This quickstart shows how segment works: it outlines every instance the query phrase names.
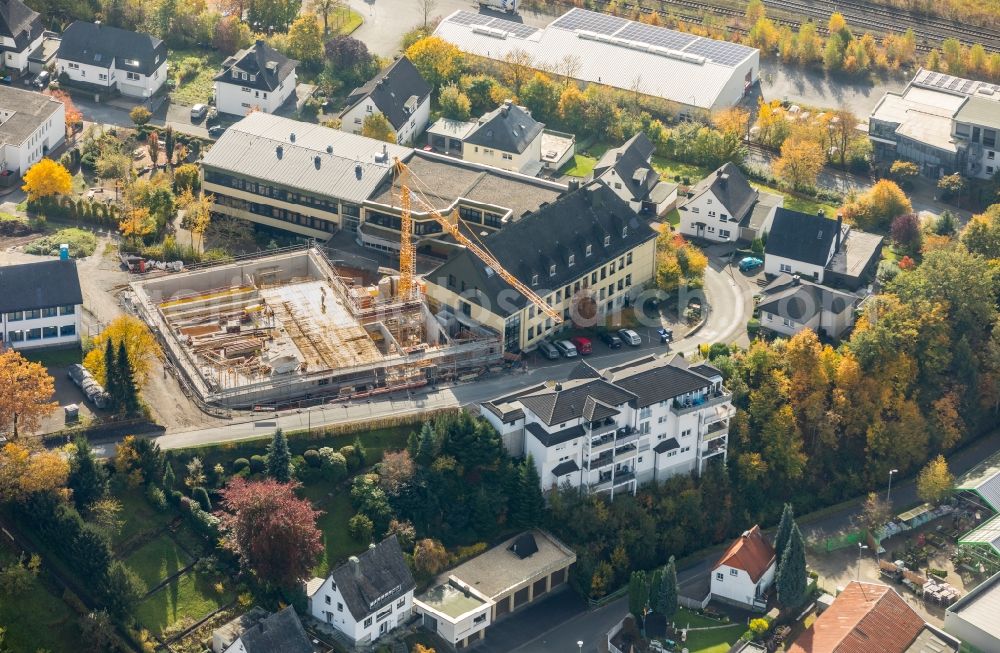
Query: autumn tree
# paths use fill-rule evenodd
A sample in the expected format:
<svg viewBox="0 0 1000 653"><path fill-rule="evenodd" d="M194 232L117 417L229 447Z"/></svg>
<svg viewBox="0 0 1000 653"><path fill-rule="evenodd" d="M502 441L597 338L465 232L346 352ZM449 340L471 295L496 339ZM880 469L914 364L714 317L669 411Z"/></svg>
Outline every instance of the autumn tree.
<svg viewBox="0 0 1000 653"><path fill-rule="evenodd" d="M883 528L891 519L891 507L874 492L870 492L867 497L863 505L859 518L861 526L873 534L880 532Z"/></svg>
<svg viewBox="0 0 1000 653"><path fill-rule="evenodd" d="M147 148L151 162L155 169L158 163L160 150L159 143L159 133L154 129L149 134L147 140Z"/></svg>
<svg viewBox="0 0 1000 653"><path fill-rule="evenodd" d="M508 87L512 89L515 97L519 98L523 84L534 74L533 67L534 62L530 53L523 49L515 48L505 54L499 62L500 75L501 79Z"/></svg>
<svg viewBox="0 0 1000 653"><path fill-rule="evenodd" d="M140 242L142 238L154 232L155 228L155 222L150 214L150 210L144 206L133 206L126 209L119 223L119 229L124 237L135 242Z"/></svg>
<svg viewBox="0 0 1000 653"><path fill-rule="evenodd" d="M438 99L441 111L443 117L454 120L463 121L468 120L471 114L471 104L469 98L456 83L451 83L446 85L441 89Z"/></svg>
<svg viewBox="0 0 1000 653"><path fill-rule="evenodd" d="M74 132L77 126L81 124L83 119L81 111L76 107L68 93L62 90L49 88L44 93L65 105L64 106L66 137L69 138Z"/></svg>
<svg viewBox="0 0 1000 653"><path fill-rule="evenodd" d="M221 524L224 534L224 545L238 556L243 567L265 582L281 587L289 588L310 575L323 549L322 533L316 528L316 520L320 513L314 509L308 500L296 498L295 492L299 486L298 482L280 483L273 479L251 482L235 476L222 492L222 507Z"/></svg>
<svg viewBox="0 0 1000 653"><path fill-rule="evenodd" d="M456 46L436 36L428 36L416 42L407 49L405 54L411 61L427 82L434 88L439 88L448 82L457 80L464 65L462 53Z"/></svg>
<svg viewBox="0 0 1000 653"><path fill-rule="evenodd" d="M523 85L518 97L523 105L529 109L536 120L547 122L558 120L558 107L562 89L560 85L555 82L546 74L536 71Z"/></svg>
<svg viewBox="0 0 1000 653"><path fill-rule="evenodd" d="M396 143L396 135L388 119L381 113L372 113L365 116L361 132L363 136L374 139L391 143Z"/></svg>
<svg viewBox="0 0 1000 653"><path fill-rule="evenodd" d="M342 8L343 0L309 0L308 6L310 11L317 15L323 22L323 35L329 34L329 16Z"/></svg>
<svg viewBox="0 0 1000 653"><path fill-rule="evenodd" d="M0 394L0 433L6 434L9 439L16 441L23 432L32 433L40 427L42 419L53 411L59 405L52 401L54 390L54 382L44 366L26 359L17 351L13 349L0 350L0 387L5 388Z"/></svg>
<svg viewBox="0 0 1000 653"><path fill-rule="evenodd" d="M202 190L195 196L190 189L186 188L178 199L178 204L184 211L184 215L181 221L181 227L190 231L192 235L197 237L197 247L202 248L204 235L211 223L211 219L214 202L214 196L205 194Z"/></svg>
<svg viewBox="0 0 1000 653"><path fill-rule="evenodd" d="M862 229L876 231L884 231L888 229L895 218L908 213L912 213L912 206L905 194L895 182L887 179L881 179L866 192L847 202L842 209L844 217Z"/></svg>
<svg viewBox="0 0 1000 653"><path fill-rule="evenodd" d="M799 190L814 187L819 174L823 167L825 159L821 144L802 135L793 134L781 144L781 156L773 163L773 171L776 177L792 189Z"/></svg>
<svg viewBox="0 0 1000 653"><path fill-rule="evenodd" d="M432 577L441 571L447 566L449 558L447 552L444 547L439 541L431 539L424 539L416 542L414 546L413 555L413 559L414 567L417 572L429 577Z"/></svg>
<svg viewBox="0 0 1000 653"><path fill-rule="evenodd" d="M923 235L921 230L920 219L916 214L908 213L896 217L892 220L890 232L893 240L901 249L912 254L920 251Z"/></svg>
<svg viewBox="0 0 1000 653"><path fill-rule="evenodd" d="M840 162L841 168L846 167L847 157L852 140L856 137L859 120L851 111L844 107L832 113L827 122L827 130Z"/></svg>
<svg viewBox="0 0 1000 653"><path fill-rule="evenodd" d="M920 472L916 481L917 493L921 500L932 504L937 505L950 496L954 485L954 478L949 469L948 464L943 455L938 455L937 457L929 461Z"/></svg>
<svg viewBox="0 0 1000 653"><path fill-rule="evenodd" d="M0 449L0 503L15 502L22 501L34 493L57 491L62 491L65 487L69 472L69 465L60 452L44 450L33 453L19 443L9 442Z"/></svg>
<svg viewBox="0 0 1000 653"><path fill-rule="evenodd" d="M973 217L961 234L961 241L970 252L981 255L988 259L1000 259L1000 204L995 204L987 208L984 212Z"/></svg>
<svg viewBox="0 0 1000 653"><path fill-rule="evenodd" d="M216 25L211 44L224 56L229 56L252 43L252 35L249 25L243 22L235 15L229 15L221 18ZM325 0L331 2L334 0Z"/></svg>
<svg viewBox="0 0 1000 653"><path fill-rule="evenodd" d="M323 57L323 32L316 16L312 14L303 14L294 20L288 31L288 54L304 64L313 65L320 63Z"/></svg>
<svg viewBox="0 0 1000 653"><path fill-rule="evenodd" d="M149 109L142 105L138 105L132 109L129 114L130 118L137 127L141 127L145 125L150 121L152 114Z"/></svg>
<svg viewBox="0 0 1000 653"><path fill-rule="evenodd" d="M156 340L145 324L136 317L125 315L115 319L94 339L93 347L84 360L84 365L102 385L107 381L104 352L108 338L115 343L124 342L135 381L138 387L143 387L148 379L155 361L162 358L163 354Z"/></svg>
<svg viewBox="0 0 1000 653"><path fill-rule="evenodd" d="M746 137L748 133L750 121L750 113L745 109L741 107L733 107L722 110L713 116L713 124L721 131L727 134L731 134L741 139Z"/></svg>
<svg viewBox="0 0 1000 653"><path fill-rule="evenodd" d="M24 176L24 184L22 188L27 194L29 201L34 201L40 198L55 195L66 195L72 191L72 177L67 169L59 163L49 158L43 158L28 169Z"/></svg>
<svg viewBox="0 0 1000 653"><path fill-rule="evenodd" d="M415 471L415 467L408 451L402 450L395 452L386 452L377 468L380 486L391 496L399 493L401 487L413 477Z"/></svg>
<svg viewBox="0 0 1000 653"><path fill-rule="evenodd" d="M892 178L901 182L905 182L919 176L919 166L913 162L901 160L896 160L891 165L889 173Z"/></svg>

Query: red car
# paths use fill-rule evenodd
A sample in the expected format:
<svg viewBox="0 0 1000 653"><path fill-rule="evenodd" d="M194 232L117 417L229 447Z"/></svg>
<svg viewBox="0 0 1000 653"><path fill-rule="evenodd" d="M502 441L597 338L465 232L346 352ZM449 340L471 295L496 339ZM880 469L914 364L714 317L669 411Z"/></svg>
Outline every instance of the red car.
<svg viewBox="0 0 1000 653"><path fill-rule="evenodd" d="M570 339L580 355L587 355L592 353L592 344L590 339L580 336L575 336Z"/></svg>

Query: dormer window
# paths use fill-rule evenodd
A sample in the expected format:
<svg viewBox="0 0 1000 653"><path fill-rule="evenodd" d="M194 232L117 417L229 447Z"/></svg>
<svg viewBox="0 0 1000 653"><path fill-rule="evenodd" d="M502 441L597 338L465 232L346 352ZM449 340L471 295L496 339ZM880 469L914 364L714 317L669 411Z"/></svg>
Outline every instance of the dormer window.
<svg viewBox="0 0 1000 653"><path fill-rule="evenodd" d="M234 79L239 79L239 71L233 69L231 74Z"/></svg>
<svg viewBox="0 0 1000 653"><path fill-rule="evenodd" d="M610 246L610 242L611 240L609 235L606 235L604 238L604 246L606 247Z"/></svg>
<svg viewBox="0 0 1000 653"><path fill-rule="evenodd" d="M551 277L556 275L556 265L551 265L549 269L550 278Z"/></svg>
<svg viewBox="0 0 1000 653"><path fill-rule="evenodd" d="M570 267L574 266L575 262L575 255L570 254L568 258L568 266Z"/></svg>
<svg viewBox="0 0 1000 653"><path fill-rule="evenodd" d="M622 230L622 239L627 238L627 226L624 226Z"/></svg>
<svg viewBox="0 0 1000 653"><path fill-rule="evenodd" d="M592 245L588 244L586 247L585 253L586 257L588 257L592 255Z"/></svg>
<svg viewBox="0 0 1000 653"><path fill-rule="evenodd" d="M124 63L128 66L138 66L139 64L138 60L132 59L125 59Z"/></svg>
<svg viewBox="0 0 1000 653"><path fill-rule="evenodd" d="M255 74L251 74L250 77L250 81L253 82L256 80L256 76Z"/></svg>
<svg viewBox="0 0 1000 653"><path fill-rule="evenodd" d="M241 75L241 76L243 80L247 80L248 76L246 72L242 72Z"/></svg>
<svg viewBox="0 0 1000 653"><path fill-rule="evenodd" d="M539 277L537 274L533 274L535 275L532 275L531 284L533 286L538 286L539 281Z"/></svg>

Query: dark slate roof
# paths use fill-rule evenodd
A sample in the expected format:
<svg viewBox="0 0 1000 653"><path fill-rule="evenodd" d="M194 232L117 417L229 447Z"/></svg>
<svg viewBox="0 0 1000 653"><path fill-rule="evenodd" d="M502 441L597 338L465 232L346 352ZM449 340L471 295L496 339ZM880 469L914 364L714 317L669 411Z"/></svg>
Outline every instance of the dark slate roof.
<svg viewBox="0 0 1000 653"><path fill-rule="evenodd" d="M746 178L737 166L728 161L711 174L697 183L691 190L692 200L710 190L727 210L730 218L739 222L753 206L759 193L748 183Z"/></svg>
<svg viewBox="0 0 1000 653"><path fill-rule="evenodd" d="M779 207L776 211L765 247L765 255L772 255L821 266L826 266L836 236L837 220L818 215L799 212Z"/></svg>
<svg viewBox="0 0 1000 653"><path fill-rule="evenodd" d="M575 460L568 460L556 465L552 470L552 474L557 477L565 476L565 475L576 472L580 469Z"/></svg>
<svg viewBox="0 0 1000 653"><path fill-rule="evenodd" d="M586 361L580 361L570 372L568 376L568 380L575 380L593 378L600 378L601 374Z"/></svg>
<svg viewBox="0 0 1000 653"><path fill-rule="evenodd" d="M516 554L519 559L524 559L529 557L538 552L538 548L537 543L534 537L531 533L524 533L515 539L515 540L508 549Z"/></svg>
<svg viewBox="0 0 1000 653"><path fill-rule="evenodd" d="M19 0L0 0L0 37L12 38L15 42L15 48L4 46L2 50L11 50L22 51L43 32L42 20L39 13L34 11Z"/></svg>
<svg viewBox="0 0 1000 653"><path fill-rule="evenodd" d="M346 100L347 105L341 115L352 109L370 96L372 102L388 120L395 130L399 130L408 121L412 111L431 93L431 87L408 58L404 56L397 60L364 85L355 89ZM406 108L412 97L417 102L411 109Z"/></svg>
<svg viewBox="0 0 1000 653"><path fill-rule="evenodd" d="M535 120L526 109L506 100L503 105L479 119L475 128L465 139L464 143L481 146L507 152L522 153L528 146L544 129L544 124Z"/></svg>
<svg viewBox="0 0 1000 653"><path fill-rule="evenodd" d="M554 290L574 281L642 244L656 238L657 233L610 189L599 183L593 183L564 196L483 239L483 244L505 269L530 287L533 275L538 275L540 294L544 295L547 289ZM507 317L524 307L527 301L520 293L501 303L494 302L500 292L512 290L509 285L469 251L460 249L426 278L445 282L453 275L457 286L480 290L488 298L492 312ZM571 253L575 258L575 265L570 267L567 260ZM550 265L556 265L556 276L550 276ZM586 257L586 247L592 245L592 256ZM610 236L610 246L604 247L605 235ZM476 296L468 301L477 302ZM626 236L621 236L627 226Z"/></svg>
<svg viewBox="0 0 1000 653"><path fill-rule="evenodd" d="M689 370L707 378L711 378L715 376L722 376L721 370L707 363L699 363L701 364L694 365L688 368Z"/></svg>
<svg viewBox="0 0 1000 653"><path fill-rule="evenodd" d="M654 452L661 454L676 449L680 447L679 442L675 438L671 437L660 442L653 448Z"/></svg>
<svg viewBox="0 0 1000 653"><path fill-rule="evenodd" d="M358 555L358 573L354 573L351 560L343 564L334 570L331 574L352 616L357 621L391 603L399 597L414 588L415 584L396 537L392 535L377 545Z"/></svg>
<svg viewBox="0 0 1000 653"><path fill-rule="evenodd" d="M589 422L595 422L618 415L620 411L613 407L603 402L598 400L589 395L585 401L583 413L583 418Z"/></svg>
<svg viewBox="0 0 1000 653"><path fill-rule="evenodd" d="M554 446L580 437L586 434L583 427L579 425L573 426L550 434L541 426L537 422L533 422L526 425L525 429L539 441L543 446L548 447Z"/></svg>
<svg viewBox="0 0 1000 653"><path fill-rule="evenodd" d="M282 610L265 618L241 634L240 639L246 653L313 653L313 646L293 608L289 606Z"/></svg>
<svg viewBox="0 0 1000 653"><path fill-rule="evenodd" d="M835 313L840 313L853 303L855 296L804 280L797 280L790 274L781 274L761 291L762 298L758 306L759 310L770 313L802 323L808 321L825 307Z"/></svg>
<svg viewBox="0 0 1000 653"><path fill-rule="evenodd" d="M652 405L664 401L710 386L711 382L707 378L688 369L657 361L643 365L621 369L621 372L613 377L614 384L635 394L638 399L637 403L640 408Z"/></svg>
<svg viewBox="0 0 1000 653"><path fill-rule="evenodd" d="M0 267L0 313L21 310L30 310L82 304L83 300L76 263L75 261L50 260L46 261Z"/></svg>
<svg viewBox="0 0 1000 653"><path fill-rule="evenodd" d="M617 406L635 399L636 395L602 379L568 382L556 386L550 390L531 395L522 396L520 400L521 404L535 414L546 424L550 426L583 417L586 404L588 398L596 399L609 406Z"/></svg>
<svg viewBox="0 0 1000 653"><path fill-rule="evenodd" d="M257 40L253 46L241 50L224 61L222 72L215 77L215 81L237 85L264 91L274 91L287 77L293 73L299 62L286 56L275 50L261 40ZM231 74L234 67L241 72L246 72L248 76L247 80L233 78ZM255 76L254 81L249 80L249 75Z"/></svg>
<svg viewBox="0 0 1000 653"><path fill-rule="evenodd" d="M630 192L634 200L640 200L646 198L659 181L659 176L649 163L649 159L655 148L643 132L639 132L619 147L607 150L602 156L596 165L593 174L595 179L600 178L607 174L613 168Z"/></svg>
<svg viewBox="0 0 1000 653"><path fill-rule="evenodd" d="M151 75L167 58L167 49L163 41L151 35L95 23L86 22L78 20L71 24L62 34L57 58L70 61L107 68L113 64L117 70ZM134 66L126 65L126 60L135 60L139 63Z"/></svg>

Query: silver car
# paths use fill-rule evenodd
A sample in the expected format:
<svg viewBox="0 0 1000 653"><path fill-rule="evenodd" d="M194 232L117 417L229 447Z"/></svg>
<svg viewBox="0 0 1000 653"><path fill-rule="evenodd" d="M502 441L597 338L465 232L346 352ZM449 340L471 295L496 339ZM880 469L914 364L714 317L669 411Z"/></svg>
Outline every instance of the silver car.
<svg viewBox="0 0 1000 653"><path fill-rule="evenodd" d="M641 338L634 330L628 329L620 329L618 332L619 337L627 344L631 346L637 346L641 345Z"/></svg>
<svg viewBox="0 0 1000 653"><path fill-rule="evenodd" d="M196 121L202 119L207 115L208 109L207 105L200 103L192 106L190 114L192 121Z"/></svg>
<svg viewBox="0 0 1000 653"><path fill-rule="evenodd" d="M561 340L554 343L556 347L563 356L568 358L578 357L578 352L574 344L568 340Z"/></svg>

